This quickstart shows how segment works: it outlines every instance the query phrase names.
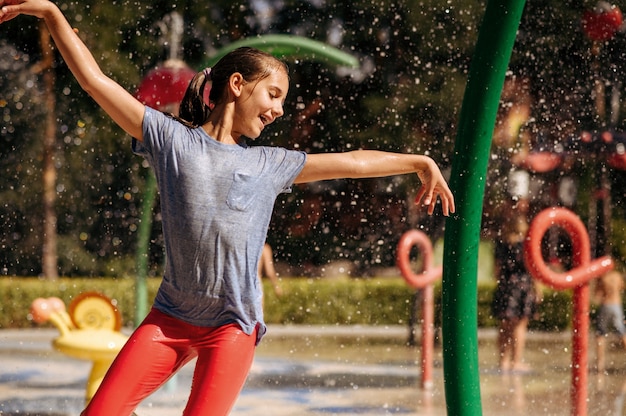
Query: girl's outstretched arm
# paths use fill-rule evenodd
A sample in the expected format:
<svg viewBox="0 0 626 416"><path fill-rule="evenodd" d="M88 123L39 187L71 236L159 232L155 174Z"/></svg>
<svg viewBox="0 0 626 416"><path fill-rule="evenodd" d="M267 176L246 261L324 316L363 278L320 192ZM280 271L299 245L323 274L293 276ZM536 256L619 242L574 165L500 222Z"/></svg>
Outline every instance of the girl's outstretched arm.
<svg viewBox="0 0 626 416"><path fill-rule="evenodd" d="M428 156L420 155L404 154L367 150L359 150L341 153L312 154L307 156L307 161L301 173L296 179L296 183L303 183L331 179L381 177L401 174L416 173L421 181L421 185L416 197L416 203L422 203L428 207L428 213L433 214L437 202L437 198L441 199L444 216L455 212L454 198L436 163Z"/></svg>
<svg viewBox="0 0 626 416"><path fill-rule="evenodd" d="M142 140L142 124L145 107L122 87L110 78L103 74L91 53L72 28L56 5L48 0L0 0L0 23L3 23L21 14L36 16L44 20L63 58L81 86L104 110L120 127L133 137Z"/></svg>

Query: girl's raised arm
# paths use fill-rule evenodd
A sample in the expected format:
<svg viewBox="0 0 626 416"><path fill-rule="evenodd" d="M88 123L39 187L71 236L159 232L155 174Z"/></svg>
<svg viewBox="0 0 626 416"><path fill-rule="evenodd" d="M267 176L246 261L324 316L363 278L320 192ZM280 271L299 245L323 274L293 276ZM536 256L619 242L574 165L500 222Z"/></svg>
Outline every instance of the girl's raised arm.
<svg viewBox="0 0 626 416"><path fill-rule="evenodd" d="M416 173L421 181L421 185L416 197L416 203L422 203L428 207L428 213L433 214L438 198L441 199L443 212L447 216L455 211L454 198L436 163L428 156L365 150L359 150L341 153L312 154L307 156L307 160L303 169L295 182L302 183L331 179L380 177L411 173Z"/></svg>
<svg viewBox="0 0 626 416"><path fill-rule="evenodd" d="M5 22L21 14L32 15L44 19L49 31L66 63L83 89L87 92L120 127L133 137L142 140L142 124L145 107L122 87L102 72L91 53L72 28L56 5L48 0L0 0L0 23Z"/></svg>

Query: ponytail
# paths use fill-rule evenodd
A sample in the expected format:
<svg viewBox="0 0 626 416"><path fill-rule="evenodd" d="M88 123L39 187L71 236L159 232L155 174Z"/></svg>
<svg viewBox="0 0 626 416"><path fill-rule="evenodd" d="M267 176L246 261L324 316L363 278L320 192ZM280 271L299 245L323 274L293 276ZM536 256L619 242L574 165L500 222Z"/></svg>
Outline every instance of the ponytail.
<svg viewBox="0 0 626 416"><path fill-rule="evenodd" d="M196 127L203 125L207 122L211 110L204 100L204 92L207 82L210 81L210 68L208 68L196 74L189 84L180 105L179 114L179 118L186 124Z"/></svg>

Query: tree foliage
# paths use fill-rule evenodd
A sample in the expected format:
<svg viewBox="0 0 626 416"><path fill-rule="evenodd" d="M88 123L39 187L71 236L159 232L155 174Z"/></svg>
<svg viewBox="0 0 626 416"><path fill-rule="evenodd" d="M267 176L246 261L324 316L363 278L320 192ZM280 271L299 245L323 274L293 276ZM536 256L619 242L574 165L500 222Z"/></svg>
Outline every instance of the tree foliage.
<svg viewBox="0 0 626 416"><path fill-rule="evenodd" d="M476 38L486 1L386 0L344 2L333 0L302 0L231 2L116 0L109 2L87 0L57 2L106 73L133 92L145 74L168 57L166 16L176 10L185 20L181 57L196 69L208 54L239 38L271 33L288 33L323 41L360 57L361 69L332 68L312 61L290 61L291 88L285 114L259 142L314 152L368 148L430 154L445 170L451 163L456 124ZM58 192L59 267L62 275L132 275L146 168L142 159L130 153L130 141L77 85L61 58L57 56ZM393 265L395 244L403 231L414 226L427 229L434 238L441 235L442 223L439 216L429 219L410 206L417 180L408 176L391 180L342 181L295 188L293 193L279 199L268 237L280 258L297 263L308 260L320 264L334 258L347 258L359 264L362 272L375 265ZM41 89L38 76L29 71L40 61L36 19L21 17L4 25L0 34L0 113L3 117L0 132L0 274L40 274L41 195L40 162L41 115L45 112L39 99ZM580 129L598 124L590 110L592 79L589 46L578 25L582 11L593 4L582 0L544 0L528 2L511 62L511 70L530 77L538 104L536 118L553 133L563 128ZM624 34L618 34L612 47L602 51L611 64L601 70L613 81L623 74ZM157 207L152 238L151 262L157 275L164 260ZM293 233L305 216L308 229L302 236ZM303 213L312 200L319 213ZM615 209L623 214L622 195ZM617 175L613 180L623 185L624 177Z"/></svg>

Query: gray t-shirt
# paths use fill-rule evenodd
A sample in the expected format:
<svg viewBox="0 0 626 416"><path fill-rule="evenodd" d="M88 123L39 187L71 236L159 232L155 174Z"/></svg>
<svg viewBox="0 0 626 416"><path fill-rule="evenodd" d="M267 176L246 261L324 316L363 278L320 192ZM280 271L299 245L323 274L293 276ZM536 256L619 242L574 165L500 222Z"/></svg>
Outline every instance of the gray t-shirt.
<svg viewBox="0 0 626 416"><path fill-rule="evenodd" d="M239 324L245 333L251 334L259 324L258 340L265 332L262 309L262 291L257 273L257 269L276 197L282 192L288 192L292 183L303 168L306 158L305 153L276 147L229 145L218 142L212 138L201 128L190 128L156 110L147 107L143 123L143 143L133 139L133 151L145 158L154 169L160 194L162 220L167 260L164 277L155 299L154 308L196 326L211 327L234 323Z"/></svg>

